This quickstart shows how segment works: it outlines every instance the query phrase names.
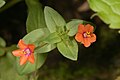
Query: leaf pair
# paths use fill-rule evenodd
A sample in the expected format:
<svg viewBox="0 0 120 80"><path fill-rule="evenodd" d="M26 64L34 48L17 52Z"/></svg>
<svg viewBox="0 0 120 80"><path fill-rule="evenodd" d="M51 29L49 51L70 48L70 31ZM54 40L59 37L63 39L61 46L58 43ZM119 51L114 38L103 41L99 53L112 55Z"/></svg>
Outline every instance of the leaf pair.
<svg viewBox="0 0 120 80"><path fill-rule="evenodd" d="M69 36L70 33L73 32L74 31L71 31L72 26L71 28L69 27L67 27L71 32L67 33L67 29L66 28L66 23L62 16L57 12L53 9L47 6L46 6L44 10L45 18L46 23L47 27L49 30L51 34L47 37L45 41L51 44L52 44L56 43L57 45L57 47L60 52L63 56L72 60L77 60L78 52L78 46L75 40L74 39L70 39Z"/></svg>

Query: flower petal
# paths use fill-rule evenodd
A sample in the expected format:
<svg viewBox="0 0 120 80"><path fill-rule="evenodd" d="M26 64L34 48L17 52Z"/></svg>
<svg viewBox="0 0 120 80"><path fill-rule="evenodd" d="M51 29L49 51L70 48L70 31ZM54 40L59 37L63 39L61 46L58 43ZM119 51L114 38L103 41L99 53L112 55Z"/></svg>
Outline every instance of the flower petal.
<svg viewBox="0 0 120 80"><path fill-rule="evenodd" d="M89 40L89 38L84 38L84 42L83 43L85 47L89 47L91 44Z"/></svg>
<svg viewBox="0 0 120 80"><path fill-rule="evenodd" d="M11 53L15 56L22 56L23 54L23 52L22 51L18 49L18 50L11 51L13 52Z"/></svg>
<svg viewBox="0 0 120 80"><path fill-rule="evenodd" d="M21 38L18 43L19 48L21 49L25 49L27 46Z"/></svg>
<svg viewBox="0 0 120 80"><path fill-rule="evenodd" d="M85 33L85 28L83 24L80 24L78 27L78 32L82 34L84 31Z"/></svg>
<svg viewBox="0 0 120 80"><path fill-rule="evenodd" d="M85 24L86 32L93 32L94 28L94 27L89 24L87 24L86 26Z"/></svg>
<svg viewBox="0 0 120 80"><path fill-rule="evenodd" d="M83 39L84 41L82 34L78 33L75 35L76 42L77 41L78 42L82 42L83 44Z"/></svg>
<svg viewBox="0 0 120 80"><path fill-rule="evenodd" d="M28 46L32 53L33 51L34 53L35 45L31 44L28 44Z"/></svg>
<svg viewBox="0 0 120 80"><path fill-rule="evenodd" d="M93 33L90 39L90 41L91 43L96 41L96 35L94 34Z"/></svg>
<svg viewBox="0 0 120 80"><path fill-rule="evenodd" d="M34 58L34 54L32 52L28 59L31 63L34 63L35 59Z"/></svg>
<svg viewBox="0 0 120 80"><path fill-rule="evenodd" d="M26 63L28 58L28 56L24 56L26 55L22 56L21 55L20 61L20 65L22 65Z"/></svg>

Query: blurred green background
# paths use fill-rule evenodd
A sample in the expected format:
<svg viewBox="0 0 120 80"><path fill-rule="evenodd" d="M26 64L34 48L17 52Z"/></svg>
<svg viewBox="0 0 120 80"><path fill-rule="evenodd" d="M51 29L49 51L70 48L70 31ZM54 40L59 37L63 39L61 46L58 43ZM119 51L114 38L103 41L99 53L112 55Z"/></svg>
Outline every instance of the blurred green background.
<svg viewBox="0 0 120 80"><path fill-rule="evenodd" d="M120 76L120 34L118 34L117 30L111 29L102 21L97 16L91 19L90 18L94 13L89 7L86 0L40 0L40 1L44 6L47 5L53 8L59 12L65 19L67 22L71 20L69 19L76 19L74 18L81 19L91 22L96 25L96 28L95 33L97 36L97 41L90 46L89 48L85 48L83 45L79 45L79 54L78 61L72 61L68 59L67 59L60 54L58 54L58 50L56 49L50 52L44 65L39 69L38 76L38 80L113 80L118 79L116 78ZM5 40L7 44L6 46L8 47L12 45L13 44L17 44L18 41L26 34L26 30L25 25L26 27L27 11L27 7L24 1L17 3L16 4L1 12L0 13L0 37L1 37ZM2 68L0 70L0 80L8 80L1 77L2 72ZM8 54L5 54L1 56L0 57L1 58L7 55ZM0 62L4 62L4 60L0 58ZM0 66L1 67L3 66L1 65L6 63L2 63ZM12 69L8 69L7 71L9 70L11 70ZM22 79L17 79L20 80L24 80ZM7 72L5 71L3 71L3 72ZM11 79L13 80L15 78ZM14 75L9 75L12 76Z"/></svg>

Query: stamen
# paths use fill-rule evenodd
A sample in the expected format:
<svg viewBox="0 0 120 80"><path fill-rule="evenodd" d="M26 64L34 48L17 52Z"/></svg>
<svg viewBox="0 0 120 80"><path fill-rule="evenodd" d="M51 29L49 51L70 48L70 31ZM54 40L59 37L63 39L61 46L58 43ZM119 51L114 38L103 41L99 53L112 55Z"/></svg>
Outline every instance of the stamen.
<svg viewBox="0 0 120 80"><path fill-rule="evenodd" d="M90 34L92 33L89 32L84 32L83 35L84 38L88 38L92 36Z"/></svg>
<svg viewBox="0 0 120 80"><path fill-rule="evenodd" d="M89 34L90 36L90 32L86 32L88 36Z"/></svg>

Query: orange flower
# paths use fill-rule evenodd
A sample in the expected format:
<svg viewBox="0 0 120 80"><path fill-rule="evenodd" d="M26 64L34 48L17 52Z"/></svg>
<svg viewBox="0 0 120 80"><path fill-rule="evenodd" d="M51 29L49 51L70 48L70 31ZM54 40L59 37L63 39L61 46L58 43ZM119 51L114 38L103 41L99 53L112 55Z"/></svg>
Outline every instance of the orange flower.
<svg viewBox="0 0 120 80"><path fill-rule="evenodd" d="M94 27L89 24L85 25L81 24L78 26L78 31L76 35L75 36L76 41L81 42L83 44L84 44L85 47L89 47L91 44L92 43L96 41L96 36L97 35L93 34Z"/></svg>
<svg viewBox="0 0 120 80"><path fill-rule="evenodd" d="M25 44L23 40L19 40L18 45L20 49L16 50L12 52L14 56L16 56L20 57L20 65L22 65L26 63L27 61L27 60L32 63L34 63L34 54L33 54L35 46L32 44Z"/></svg>

